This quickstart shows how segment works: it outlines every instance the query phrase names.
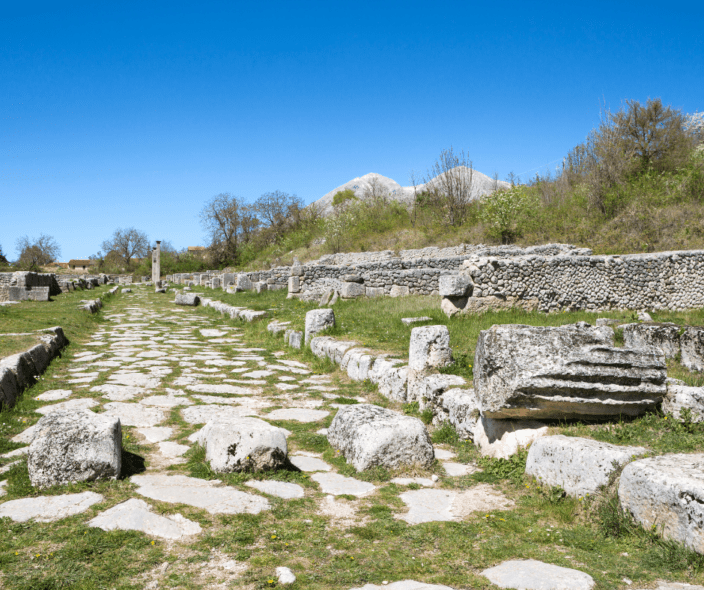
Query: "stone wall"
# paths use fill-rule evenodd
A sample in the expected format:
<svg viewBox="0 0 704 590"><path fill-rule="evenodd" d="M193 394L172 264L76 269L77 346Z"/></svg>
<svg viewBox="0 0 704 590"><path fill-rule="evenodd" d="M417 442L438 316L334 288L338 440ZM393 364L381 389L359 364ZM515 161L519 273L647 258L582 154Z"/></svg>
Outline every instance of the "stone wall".
<svg viewBox="0 0 704 590"><path fill-rule="evenodd" d="M443 292L443 308L449 315L460 312L468 313L515 306L547 312L564 310L653 309L685 310L704 306L704 251L678 251L658 253L615 256L521 256L507 259L479 258L466 261L459 274L472 278L466 294Z"/></svg>

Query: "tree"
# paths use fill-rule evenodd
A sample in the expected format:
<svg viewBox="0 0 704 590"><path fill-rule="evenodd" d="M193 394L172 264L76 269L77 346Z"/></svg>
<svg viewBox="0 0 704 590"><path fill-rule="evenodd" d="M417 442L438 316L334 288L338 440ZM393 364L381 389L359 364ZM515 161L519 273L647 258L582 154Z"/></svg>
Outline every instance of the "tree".
<svg viewBox="0 0 704 590"><path fill-rule="evenodd" d="M480 218L486 225L487 232L491 237L500 240L502 244L511 244L520 236L529 217L537 208L539 203L536 196L529 187L519 185L504 190L500 189L485 196L481 202Z"/></svg>
<svg viewBox="0 0 704 590"><path fill-rule="evenodd" d="M102 250L106 252L105 259L107 260L109 255L114 252L124 263L129 270L132 259L136 257L143 258L148 256L150 251L149 240L145 233L132 227L124 229L120 228L116 229L111 238L103 242L101 246Z"/></svg>
<svg viewBox="0 0 704 590"><path fill-rule="evenodd" d="M300 220L300 213L304 206L302 200L295 195L290 194L277 190L269 193L262 194L254 203L254 210L269 234L269 241L276 242L282 237L286 230L297 225Z"/></svg>
<svg viewBox="0 0 704 590"><path fill-rule="evenodd" d="M41 234L39 238L31 239L26 236L18 238L16 245L16 250L19 255L18 263L19 267L25 270L39 270L40 267L55 261L61 255L61 248L52 236Z"/></svg>
<svg viewBox="0 0 704 590"><path fill-rule="evenodd" d="M2 247L0 244L0 265L7 265L10 263L9 262L3 252Z"/></svg>
<svg viewBox="0 0 704 590"><path fill-rule="evenodd" d="M228 193L221 193L210 199L203 208L200 214L201 224L208 235L210 243L209 250L213 261L219 264L230 263L236 264L240 254L241 244L251 230L253 224L250 207L245 204L241 199Z"/></svg>
<svg viewBox="0 0 704 590"><path fill-rule="evenodd" d="M424 191L447 225L456 226L462 225L467 216L470 203L473 197L473 168L472 163L463 151L455 154L452 147L442 151L438 159L426 175Z"/></svg>

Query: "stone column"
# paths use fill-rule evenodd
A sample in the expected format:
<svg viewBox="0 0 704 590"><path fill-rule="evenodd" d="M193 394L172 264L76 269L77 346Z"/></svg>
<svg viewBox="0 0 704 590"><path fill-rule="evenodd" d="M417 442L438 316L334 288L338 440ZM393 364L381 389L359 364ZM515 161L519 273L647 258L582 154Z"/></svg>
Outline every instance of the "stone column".
<svg viewBox="0 0 704 590"><path fill-rule="evenodd" d="M161 286L160 281L160 241L156 241L156 246L153 250L152 255L152 281L156 289Z"/></svg>

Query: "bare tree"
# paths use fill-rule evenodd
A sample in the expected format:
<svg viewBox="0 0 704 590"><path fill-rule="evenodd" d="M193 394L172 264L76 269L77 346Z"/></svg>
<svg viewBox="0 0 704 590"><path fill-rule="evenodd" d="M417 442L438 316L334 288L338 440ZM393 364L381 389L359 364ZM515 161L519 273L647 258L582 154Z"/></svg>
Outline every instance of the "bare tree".
<svg viewBox="0 0 704 590"><path fill-rule="evenodd" d="M270 235L270 241L276 242L289 227L297 225L300 219L300 213L303 208L303 201L295 195L290 194L277 190L269 193L262 194L254 203L254 209L265 228L267 229Z"/></svg>
<svg viewBox="0 0 704 590"><path fill-rule="evenodd" d="M2 251L2 247L0 244L0 265L5 265L9 264L9 262L4 254L3 249Z"/></svg>
<svg viewBox="0 0 704 590"><path fill-rule="evenodd" d="M18 261L20 268L27 269L37 269L41 266L55 261L61 255L61 248L52 236L41 234L37 239L31 239L27 236L19 237L16 243L16 250L19 255Z"/></svg>
<svg viewBox="0 0 704 590"><path fill-rule="evenodd" d="M103 242L101 247L105 254L106 261L110 253L115 253L125 264L128 269L133 258L138 257L142 258L148 256L150 251L149 240L145 233L132 227L124 229L120 228L116 229L111 238Z"/></svg>
<svg viewBox="0 0 704 590"><path fill-rule="evenodd" d="M200 215L201 223L209 238L210 243L209 248L211 256L216 263L236 263L239 255L240 241L242 230L242 220L243 214L248 214L246 205L237 197L228 193L221 193L211 198L202 209Z"/></svg>
<svg viewBox="0 0 704 590"><path fill-rule="evenodd" d="M469 205L473 197L473 168L472 163L463 151L456 154L452 147L442 151L439 157L424 180L426 191L438 210L442 212L442 216L446 224L453 226L462 225L467 215Z"/></svg>
<svg viewBox="0 0 704 590"><path fill-rule="evenodd" d="M372 177L363 192L363 200L373 203L378 203L387 204L389 197L389 192L378 177Z"/></svg>

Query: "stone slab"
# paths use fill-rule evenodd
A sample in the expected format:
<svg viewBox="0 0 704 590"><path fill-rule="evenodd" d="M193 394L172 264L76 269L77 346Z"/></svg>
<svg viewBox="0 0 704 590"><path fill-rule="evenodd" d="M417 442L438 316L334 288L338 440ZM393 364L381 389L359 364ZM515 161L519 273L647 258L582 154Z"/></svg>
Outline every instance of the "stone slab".
<svg viewBox="0 0 704 590"><path fill-rule="evenodd" d="M105 405L105 414L118 417L124 426L150 427L155 426L165 419L165 415L159 408L151 408L135 403L111 402Z"/></svg>
<svg viewBox="0 0 704 590"><path fill-rule="evenodd" d="M145 428L138 428L137 432L143 436L144 436L148 443L155 443L167 440L173 435L173 428L169 427L149 427Z"/></svg>
<svg viewBox="0 0 704 590"><path fill-rule="evenodd" d="M360 497L365 496L373 492L377 488L373 484L346 477L336 473L316 473L311 476L312 480L317 482L321 487L321 491L326 494L337 495L351 495Z"/></svg>
<svg viewBox="0 0 704 590"><path fill-rule="evenodd" d="M66 399L72 395L72 391L64 389L57 389L55 390L51 390L39 395L35 399L38 401L54 401L62 399Z"/></svg>
<svg viewBox="0 0 704 590"><path fill-rule="evenodd" d="M251 480L244 484L264 493L285 499L292 499L304 497L304 489L300 486L296 484L271 480Z"/></svg>
<svg viewBox="0 0 704 590"><path fill-rule="evenodd" d="M483 571L482 575L501 588L507 588L521 590L590 590L594 587L595 582L592 577L585 573L577 570L557 566L534 560L511 560Z"/></svg>
<svg viewBox="0 0 704 590"><path fill-rule="evenodd" d="M284 408L275 410L261 417L270 420L290 420L305 423L315 422L321 420L330 414L326 411L301 408Z"/></svg>
<svg viewBox="0 0 704 590"><path fill-rule="evenodd" d="M300 470L306 472L324 471L325 472L331 471L331 466L322 460L317 458L301 455L289 455L289 461Z"/></svg>
<svg viewBox="0 0 704 590"><path fill-rule="evenodd" d="M92 505L103 500L103 495L88 491L83 493L52 496L43 496L13 500L0 504L0 517L8 517L17 522L25 522L31 519L41 522L50 522L58 520L84 512Z"/></svg>
<svg viewBox="0 0 704 590"><path fill-rule="evenodd" d="M89 409L99 405L97 401L86 398L80 398L41 407L36 409L35 411L41 414L45 415L55 411L64 410L68 410Z"/></svg>

